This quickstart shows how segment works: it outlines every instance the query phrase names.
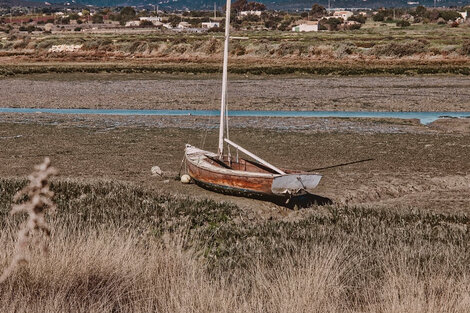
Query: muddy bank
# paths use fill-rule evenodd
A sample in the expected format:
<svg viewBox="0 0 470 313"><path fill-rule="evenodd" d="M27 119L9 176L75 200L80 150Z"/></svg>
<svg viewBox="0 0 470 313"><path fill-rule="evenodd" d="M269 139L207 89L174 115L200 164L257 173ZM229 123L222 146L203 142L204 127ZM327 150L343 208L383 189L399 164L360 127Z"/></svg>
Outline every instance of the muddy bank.
<svg viewBox="0 0 470 313"><path fill-rule="evenodd" d="M267 124L278 125L281 121L272 119L258 126L235 121L231 134L231 139L278 166L320 172L324 177L317 191L318 195L332 199L335 203L362 204L393 209L412 208L433 212L456 211L468 212L470 205L468 195L470 191L470 162L468 157L470 138L468 133L449 132L416 124L405 125L395 124L391 121L348 121L350 125L337 132L333 126L323 131L317 131L314 125L322 125L326 121L305 119L293 129L279 129ZM188 127L179 127L177 119L162 120L160 125L157 119L129 119L121 117L115 120L98 118L62 119L52 118L48 120L43 117L36 120L26 120L19 116L2 117L0 124L1 161L0 176L23 176L29 173L32 166L46 156L50 156L59 170L62 178L103 179L130 181L145 187L183 196L206 198L234 202L245 208L278 214L283 209L273 204L254 200L224 196L201 189L193 185L181 185L175 178L179 173L185 143L190 143L213 151L217 145L217 128L202 128L200 121L191 121L189 116L180 121ZM167 175L163 178L153 177L150 170L153 165L159 165ZM373 123L378 127L383 127L381 131L363 131ZM396 132L391 128L398 128L401 132ZM336 126L344 121L338 120Z"/></svg>
<svg viewBox="0 0 470 313"><path fill-rule="evenodd" d="M236 75L229 81L229 108L235 110L312 110L371 111L470 111L470 78L459 76L443 76L393 77L385 76L363 77L293 77L267 78L263 79ZM219 109L221 83L219 75L175 75L141 74L126 75L104 74L43 74L4 79L0 80L0 107L62 108L141 109Z"/></svg>

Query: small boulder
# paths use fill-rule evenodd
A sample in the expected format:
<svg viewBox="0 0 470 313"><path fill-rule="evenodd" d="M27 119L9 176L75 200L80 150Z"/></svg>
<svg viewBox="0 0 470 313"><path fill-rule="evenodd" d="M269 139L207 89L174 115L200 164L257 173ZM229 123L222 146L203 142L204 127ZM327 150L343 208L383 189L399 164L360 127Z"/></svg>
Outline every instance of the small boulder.
<svg viewBox="0 0 470 313"><path fill-rule="evenodd" d="M162 176L163 174L163 173L159 166L154 166L151 168L151 172L153 176Z"/></svg>

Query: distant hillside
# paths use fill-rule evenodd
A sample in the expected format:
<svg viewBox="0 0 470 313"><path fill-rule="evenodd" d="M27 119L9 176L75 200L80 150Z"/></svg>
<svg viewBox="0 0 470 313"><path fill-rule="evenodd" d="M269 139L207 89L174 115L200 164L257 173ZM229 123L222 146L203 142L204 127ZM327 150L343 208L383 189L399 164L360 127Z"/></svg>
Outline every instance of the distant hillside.
<svg viewBox="0 0 470 313"><path fill-rule="evenodd" d="M54 0L44 1L40 1L18 0L0 0L0 7L42 7L59 8L66 7L79 8L84 6L88 1L69 1L68 5L67 2Z"/></svg>
<svg viewBox="0 0 470 313"><path fill-rule="evenodd" d="M33 6L41 6L41 4L40 2L36 2L23 0L0 0L0 7L4 7L21 6L26 6L24 7Z"/></svg>
<svg viewBox="0 0 470 313"><path fill-rule="evenodd" d="M219 8L225 5L226 1L220 0L72 0L68 1L60 0L48 0L49 3L63 4L68 3L72 4L74 3L86 5L107 6L135 6L158 5L163 9L212 9L215 2ZM397 7L417 6L416 2L429 7L433 6L435 0L335 0L331 0L331 7L361 8ZM316 2L326 7L328 4L328 0L309 1L305 0L258 0L267 5L268 9L278 9L289 10L309 8ZM470 0L438 0L437 3L440 6L459 6L470 5ZM31 4L33 1L17 0L0 0L0 5L23 5ZM44 5L44 2L38 2L36 4ZM414 2L409 5L408 2Z"/></svg>

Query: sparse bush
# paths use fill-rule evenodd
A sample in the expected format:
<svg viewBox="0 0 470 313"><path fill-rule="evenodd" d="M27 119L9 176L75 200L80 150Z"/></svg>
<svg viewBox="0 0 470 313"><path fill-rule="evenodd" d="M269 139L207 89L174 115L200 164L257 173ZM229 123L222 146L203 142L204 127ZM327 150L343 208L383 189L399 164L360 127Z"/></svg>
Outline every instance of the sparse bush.
<svg viewBox="0 0 470 313"><path fill-rule="evenodd" d="M354 44L350 43L343 43L339 45L335 51L335 56L338 58L353 54L356 48L356 47Z"/></svg>
<svg viewBox="0 0 470 313"><path fill-rule="evenodd" d="M373 17L372 17L374 21L379 22L380 20L380 22L385 20L386 15L385 11L382 10L373 15Z"/></svg>
<svg viewBox="0 0 470 313"><path fill-rule="evenodd" d="M209 33L216 32L224 32L225 30L225 28L221 26L219 27L213 27L209 29L208 30Z"/></svg>
<svg viewBox="0 0 470 313"><path fill-rule="evenodd" d="M439 17L444 19L446 21L453 21L461 16L457 11L451 10L441 10L439 13Z"/></svg>
<svg viewBox="0 0 470 313"><path fill-rule="evenodd" d="M51 48L54 43L52 40L42 40L36 45L36 49L43 50L45 50Z"/></svg>
<svg viewBox="0 0 470 313"><path fill-rule="evenodd" d="M231 53L232 55L241 56L246 54L246 49L241 43L237 42L233 44L232 43Z"/></svg>
<svg viewBox="0 0 470 313"><path fill-rule="evenodd" d="M155 27L153 23L151 21L147 20L142 20L142 22L141 20L139 24L141 28L142 27L147 28L151 28Z"/></svg>
<svg viewBox="0 0 470 313"><path fill-rule="evenodd" d="M464 41L462 45L462 49L461 51L463 55L467 55L470 56L470 40L465 40L467 41Z"/></svg>
<svg viewBox="0 0 470 313"><path fill-rule="evenodd" d="M331 18L329 19L322 19L319 23L324 26L329 30L331 31L335 31L338 30L340 24L341 25L343 22L343 20L338 18Z"/></svg>
<svg viewBox="0 0 470 313"><path fill-rule="evenodd" d="M16 49L22 49L26 48L26 47L29 43L30 42L30 38L29 37L25 37L24 39L18 40L13 44L13 48Z"/></svg>
<svg viewBox="0 0 470 313"><path fill-rule="evenodd" d="M365 23L367 18L365 16L361 15L354 15L350 17L349 17L348 21L355 21L360 23L363 24Z"/></svg>
<svg viewBox="0 0 470 313"><path fill-rule="evenodd" d="M378 56L394 56L399 57L410 56L415 54L422 53L426 52L426 45L421 42L417 41L405 43L402 44L398 43L391 43L384 45L374 46L372 53Z"/></svg>
<svg viewBox="0 0 470 313"><path fill-rule="evenodd" d="M104 21L103 15L101 14L94 14L92 17L92 22L95 24L102 24Z"/></svg>
<svg viewBox="0 0 470 313"><path fill-rule="evenodd" d="M218 49L220 45L220 42L215 38L210 38L207 42L205 50L206 53L210 55L215 54Z"/></svg>
<svg viewBox="0 0 470 313"><path fill-rule="evenodd" d="M344 26L344 29L349 30L357 30L361 29L362 25L363 24L357 23L358 24L354 23L355 24L349 24Z"/></svg>
<svg viewBox="0 0 470 313"><path fill-rule="evenodd" d="M405 20L401 20L397 22L396 25L397 26L402 28L407 27L408 27L412 24L411 23Z"/></svg>

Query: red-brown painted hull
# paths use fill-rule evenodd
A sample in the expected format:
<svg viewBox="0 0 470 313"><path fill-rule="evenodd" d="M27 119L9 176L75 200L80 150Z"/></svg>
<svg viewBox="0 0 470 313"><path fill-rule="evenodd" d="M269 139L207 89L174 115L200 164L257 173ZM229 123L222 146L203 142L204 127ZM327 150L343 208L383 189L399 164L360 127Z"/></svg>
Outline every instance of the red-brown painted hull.
<svg viewBox="0 0 470 313"><path fill-rule="evenodd" d="M287 170L283 170L283 174L276 173L274 170L262 164L244 159L235 158L235 160L231 158L225 157L221 160L216 154L187 145L185 151L186 169L188 173L196 183L210 189L227 193L250 196L265 196L288 197L305 194L317 186L321 178L321 175Z"/></svg>
<svg viewBox="0 0 470 313"><path fill-rule="evenodd" d="M190 162L186 162L188 172L191 177L198 182L217 188L218 187L223 190L243 193L244 192L256 193L266 195L274 195L271 190L273 178L255 177L246 178L246 177L236 175L224 174L219 173L195 166Z"/></svg>

